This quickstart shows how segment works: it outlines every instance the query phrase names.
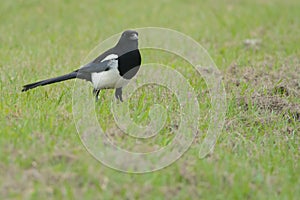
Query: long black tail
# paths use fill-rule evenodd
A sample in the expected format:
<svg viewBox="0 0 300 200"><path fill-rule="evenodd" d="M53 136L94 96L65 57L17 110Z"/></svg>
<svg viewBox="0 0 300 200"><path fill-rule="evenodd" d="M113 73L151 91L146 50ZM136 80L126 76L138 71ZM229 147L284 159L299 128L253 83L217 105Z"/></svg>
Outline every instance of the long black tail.
<svg viewBox="0 0 300 200"><path fill-rule="evenodd" d="M49 79L44 80L37 82L26 85L23 86L22 92L24 92L30 89L32 89L39 86L42 86L54 83L63 81L76 78L77 76L77 72L71 72L71 73L61 76Z"/></svg>

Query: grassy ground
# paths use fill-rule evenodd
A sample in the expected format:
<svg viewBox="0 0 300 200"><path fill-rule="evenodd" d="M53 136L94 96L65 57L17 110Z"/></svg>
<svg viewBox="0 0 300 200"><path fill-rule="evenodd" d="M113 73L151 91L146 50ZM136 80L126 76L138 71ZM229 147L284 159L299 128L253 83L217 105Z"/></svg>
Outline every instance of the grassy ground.
<svg viewBox="0 0 300 200"><path fill-rule="evenodd" d="M300 195L300 61L300 38L300 4L298 0L276 1L269 0L239 1L232 0L226 1L159 1L139 2L99 1L93 0L77 2L73 1L3 0L0 4L0 65L1 69L0 124L0 199L121 199L267 199L298 199ZM214 153L201 160L197 158L198 153L197 144L201 141L195 141L189 151L173 165L157 172L137 175L118 172L101 164L88 154L78 136L73 122L72 107L72 81L42 88L25 93L20 92L22 84L68 72L78 67L89 51L106 38L126 28L157 26L175 29L191 36L206 48L224 76L224 84L226 88L228 107L224 129L217 143ZM112 120L107 107L112 90L107 91L101 95L102 102L96 109L105 122ZM197 79L197 74L180 68L167 56L156 56L160 63L169 62L186 76ZM247 38L258 39L262 42L252 45L243 44ZM150 102L157 102L155 95L158 90L150 88L151 94L148 98ZM201 79L192 83L196 90L203 91ZM170 96L161 104L177 104ZM140 108L141 101L136 98L132 107ZM151 52L143 51L143 57L152 56ZM205 130L207 124L203 118L201 129ZM143 110L138 108L135 112L141 114ZM204 102L199 93L199 101Z"/></svg>

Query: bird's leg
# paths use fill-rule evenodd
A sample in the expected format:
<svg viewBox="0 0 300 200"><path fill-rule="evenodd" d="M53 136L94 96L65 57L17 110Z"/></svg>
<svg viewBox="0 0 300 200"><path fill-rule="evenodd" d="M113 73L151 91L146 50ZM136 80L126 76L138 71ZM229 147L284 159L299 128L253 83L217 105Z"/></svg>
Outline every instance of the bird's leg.
<svg viewBox="0 0 300 200"><path fill-rule="evenodd" d="M116 99L121 100L119 101L123 102L122 95L122 88L117 88L115 91L115 95Z"/></svg>
<svg viewBox="0 0 300 200"><path fill-rule="evenodd" d="M100 89L98 89L95 96L96 100L97 102L99 98Z"/></svg>
<svg viewBox="0 0 300 200"><path fill-rule="evenodd" d="M95 95L95 99L97 103L98 100L98 96L99 96L100 89L93 89L93 95Z"/></svg>
<svg viewBox="0 0 300 200"><path fill-rule="evenodd" d="M98 90L94 88L93 91L93 95L95 95L97 91Z"/></svg>

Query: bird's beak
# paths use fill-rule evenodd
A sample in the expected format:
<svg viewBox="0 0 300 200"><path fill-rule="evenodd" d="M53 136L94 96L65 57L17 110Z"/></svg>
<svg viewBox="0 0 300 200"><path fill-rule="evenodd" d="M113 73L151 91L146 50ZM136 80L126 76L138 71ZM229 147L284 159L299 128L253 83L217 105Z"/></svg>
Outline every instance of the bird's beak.
<svg viewBox="0 0 300 200"><path fill-rule="evenodd" d="M133 35L129 38L132 40L138 40L138 35L139 34L136 33L132 34Z"/></svg>

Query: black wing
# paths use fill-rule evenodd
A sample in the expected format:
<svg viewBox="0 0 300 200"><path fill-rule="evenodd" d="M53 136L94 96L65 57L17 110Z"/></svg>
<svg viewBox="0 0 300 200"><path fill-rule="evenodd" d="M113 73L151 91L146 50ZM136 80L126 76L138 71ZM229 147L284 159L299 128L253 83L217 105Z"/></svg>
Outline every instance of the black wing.
<svg viewBox="0 0 300 200"><path fill-rule="evenodd" d="M92 62L85 65L79 69L74 72L77 72L77 78L85 79L86 80L91 81L91 74L94 73L98 73L100 72L109 70L111 66L114 59L110 60L106 60L102 62L98 62L96 63Z"/></svg>
<svg viewBox="0 0 300 200"><path fill-rule="evenodd" d="M79 72L96 73L97 73L108 70L109 67L111 66L112 60L104 60L106 61L95 63L91 62L84 66L79 69Z"/></svg>

